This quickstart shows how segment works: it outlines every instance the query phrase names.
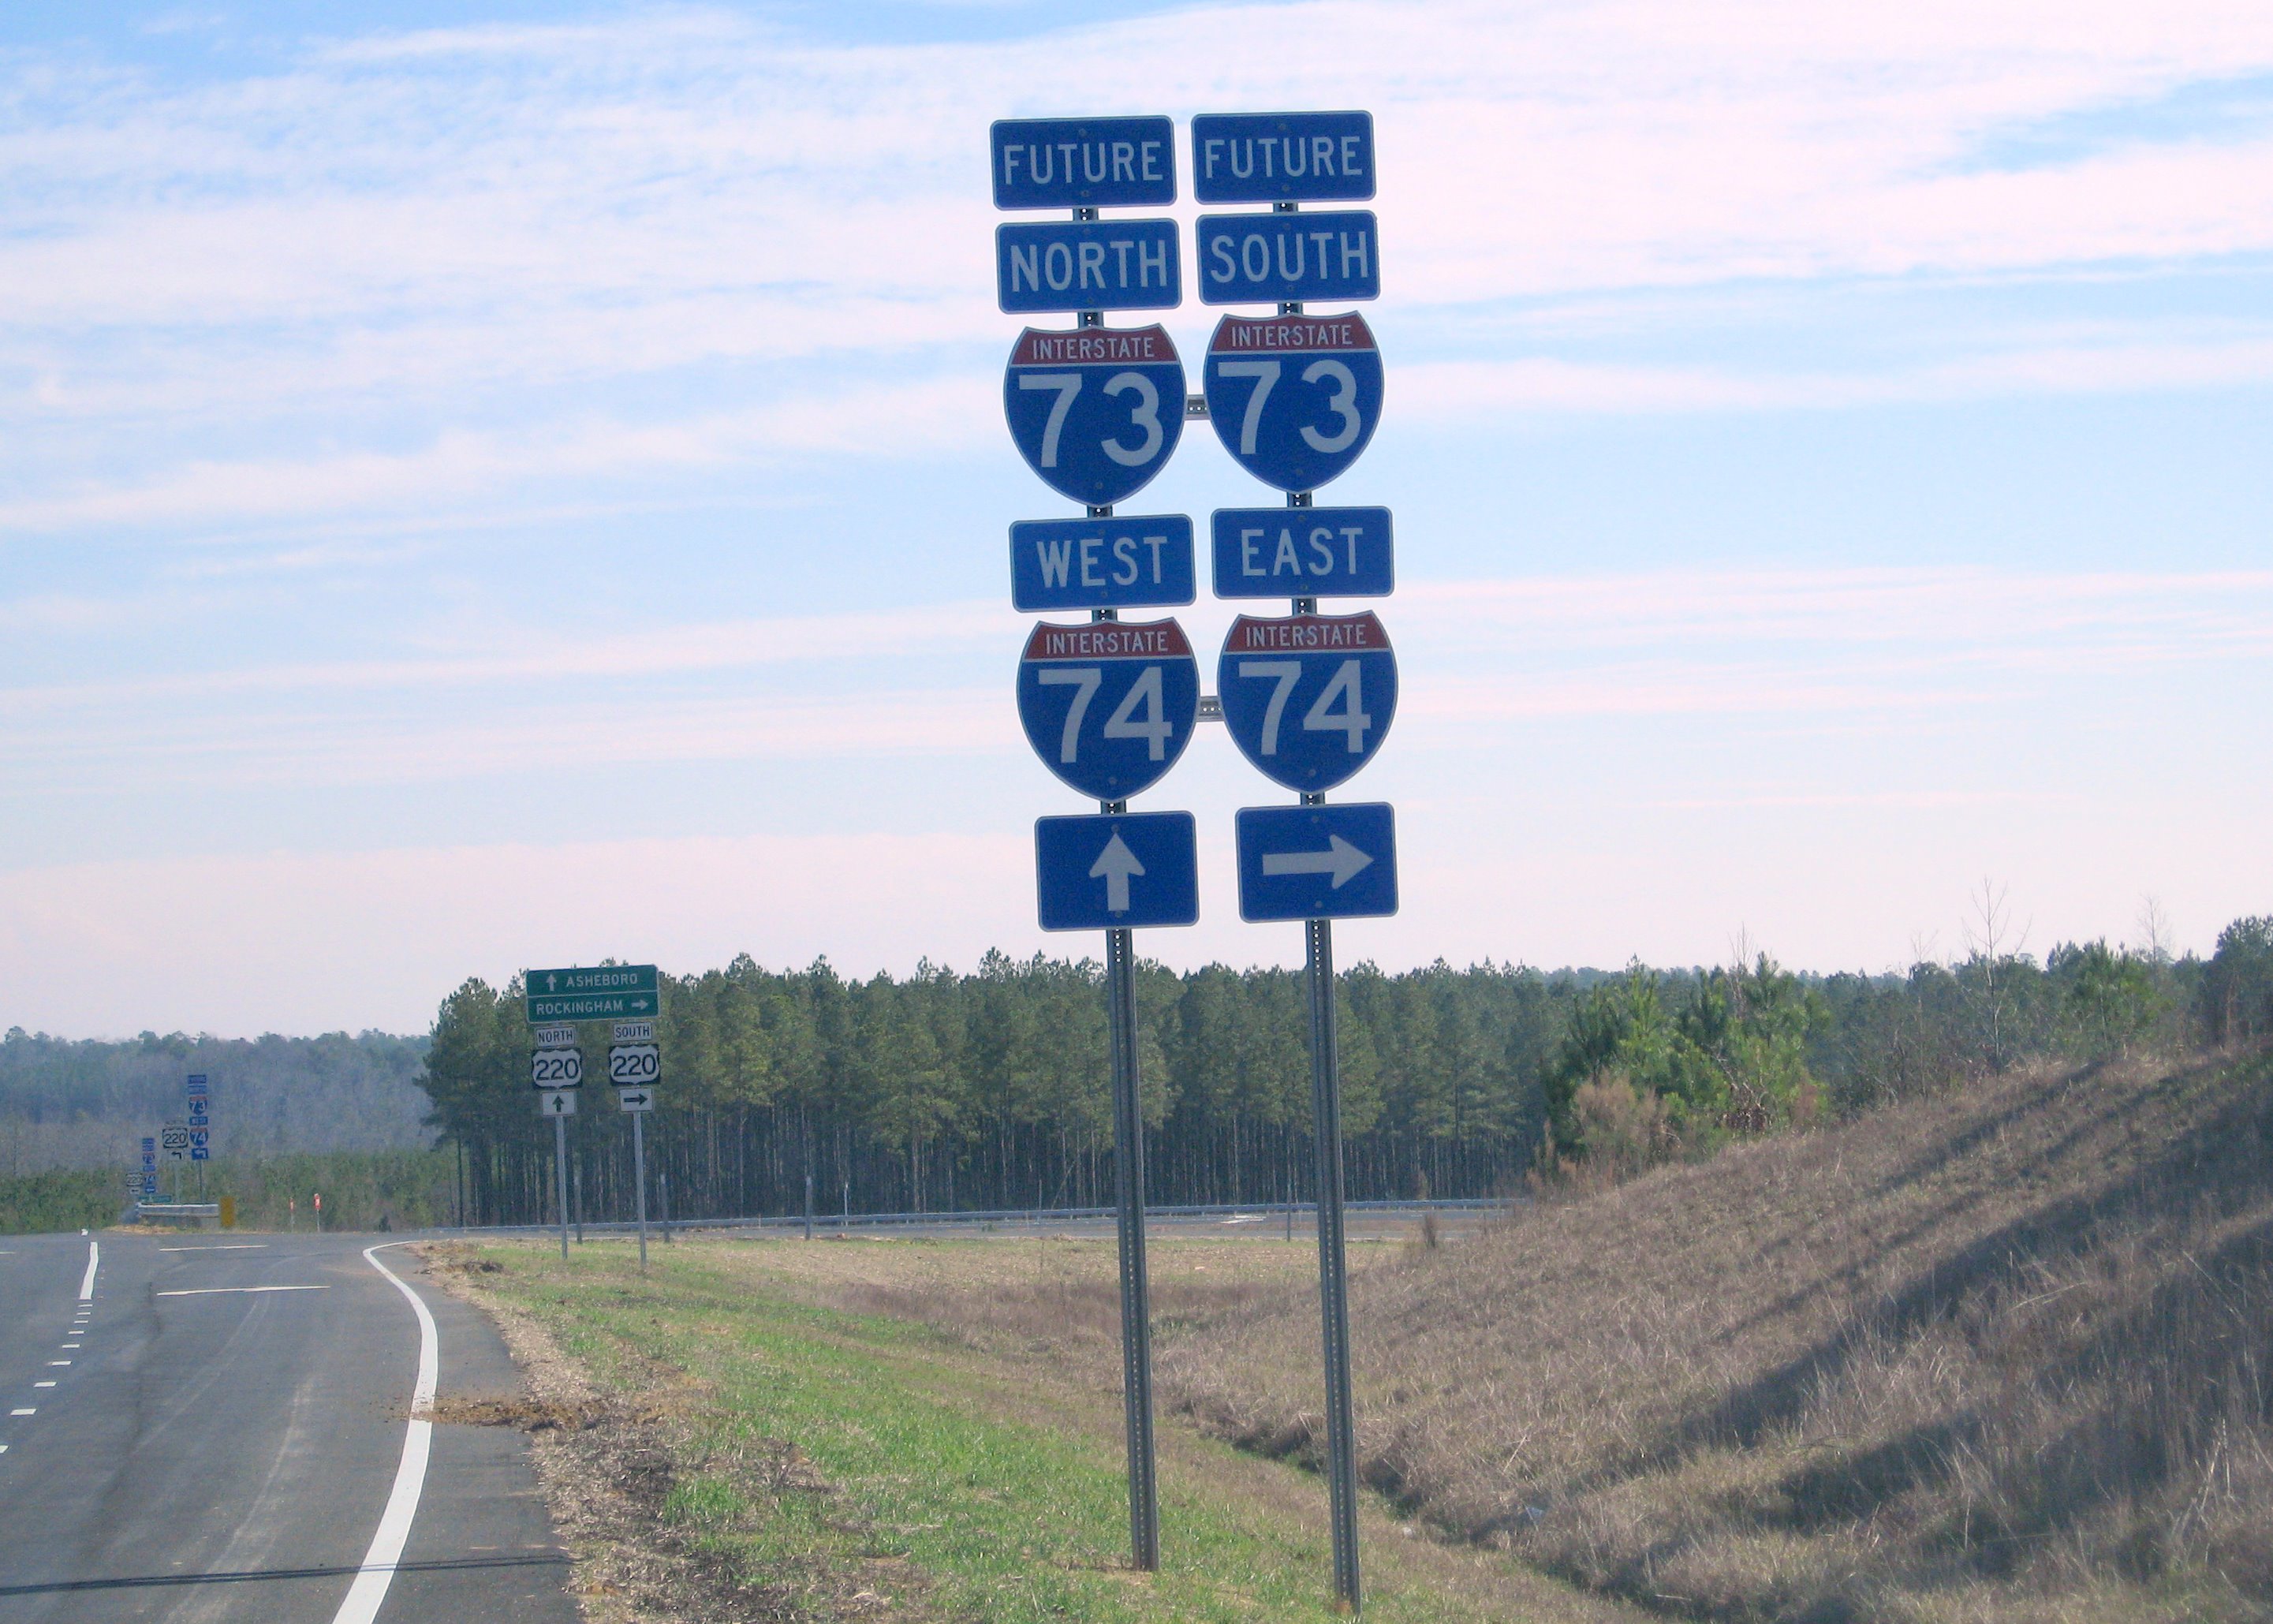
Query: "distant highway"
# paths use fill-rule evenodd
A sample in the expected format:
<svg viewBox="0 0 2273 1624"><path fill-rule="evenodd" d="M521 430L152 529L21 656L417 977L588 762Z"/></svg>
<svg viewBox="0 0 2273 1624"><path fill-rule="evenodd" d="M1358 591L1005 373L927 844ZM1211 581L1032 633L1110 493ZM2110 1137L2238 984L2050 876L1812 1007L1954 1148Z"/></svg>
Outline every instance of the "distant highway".
<svg viewBox="0 0 2273 1624"><path fill-rule="evenodd" d="M422 1380L448 1395L509 1396L519 1382L494 1329L476 1312L423 1284L417 1260L397 1244L365 1252L377 1237L221 1234L169 1237L104 1234L0 1240L0 1624L466 1624L493 1620L571 1624L578 1613L564 1590L567 1565L539 1500L522 1433L506 1428L413 1425L409 1402Z"/></svg>

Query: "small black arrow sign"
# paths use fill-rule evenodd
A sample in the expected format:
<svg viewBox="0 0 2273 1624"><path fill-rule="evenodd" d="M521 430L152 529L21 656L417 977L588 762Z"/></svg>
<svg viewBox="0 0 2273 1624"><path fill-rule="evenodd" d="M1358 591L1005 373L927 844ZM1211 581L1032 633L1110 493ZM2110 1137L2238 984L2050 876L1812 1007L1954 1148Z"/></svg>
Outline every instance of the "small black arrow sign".
<svg viewBox="0 0 2273 1624"><path fill-rule="evenodd" d="M624 1091L619 1094L619 1100L626 1105L633 1107L645 1106L649 1101L649 1096L643 1091Z"/></svg>

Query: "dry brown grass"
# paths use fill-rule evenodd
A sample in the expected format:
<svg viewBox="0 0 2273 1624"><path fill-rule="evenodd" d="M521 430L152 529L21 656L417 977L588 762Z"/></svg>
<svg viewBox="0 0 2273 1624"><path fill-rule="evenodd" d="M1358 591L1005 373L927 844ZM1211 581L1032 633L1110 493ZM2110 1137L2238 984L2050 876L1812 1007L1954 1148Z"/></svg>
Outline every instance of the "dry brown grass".
<svg viewBox="0 0 2273 1624"><path fill-rule="evenodd" d="M1744 1619L1924 1620L2273 1617L2273 1070L2263 1057L2172 1066L2130 1061L2077 1072L2034 1071L1825 1132L1757 1143L1575 1200L1534 1208L1460 1247L1410 1251L1354 1281L1353 1311L1362 1463L1369 1481L1449 1535L1506 1547L1585 1584L1678 1614ZM1314 1294L1289 1289L1162 1344L1162 1392L1214 1431L1268 1453L1316 1456L1319 1401Z"/></svg>

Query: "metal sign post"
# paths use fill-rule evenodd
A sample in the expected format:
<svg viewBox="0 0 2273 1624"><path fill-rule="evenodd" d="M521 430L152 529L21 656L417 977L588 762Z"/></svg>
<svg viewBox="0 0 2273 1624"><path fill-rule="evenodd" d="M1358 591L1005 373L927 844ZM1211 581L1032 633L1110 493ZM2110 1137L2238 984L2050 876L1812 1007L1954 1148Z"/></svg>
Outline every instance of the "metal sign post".
<svg viewBox="0 0 2273 1624"><path fill-rule="evenodd" d="M1302 215L1302 201L1363 201L1375 194L1374 147L1369 114L1339 112L1207 116L1194 119L1196 193L1201 203L1269 203L1270 214L1201 216L1197 232L1204 304L1277 303L1275 319L1223 318L1211 343L1204 377L1209 417L1228 454L1251 474L1287 492L1287 513L1219 511L1213 527L1217 593L1230 598L1287 592L1294 614L1278 620L1239 617L1227 640L1217 673L1222 716L1237 747L1261 772L1299 793L1299 806L1242 809L1236 820L1242 918L1302 921L1311 1065L1330 1512L1336 1600L1352 1613L1362 1606L1332 919L1394 913L1397 902L1393 811L1384 804L1326 808L1324 793L1365 766L1386 734L1398 699L1395 658L1377 616L1320 617L1317 594L1380 596L1393 588L1391 515L1384 508L1316 509L1313 489L1344 472L1367 447L1380 415L1384 387L1378 345L1359 315L1309 316L1304 301L1379 297L1377 222L1369 211Z"/></svg>
<svg viewBox="0 0 2273 1624"><path fill-rule="evenodd" d="M1089 625L1036 627L1019 666L1017 706L1030 741L1054 775L1099 804L1097 816L1044 817L1036 823L1038 912L1044 929L1104 929L1114 1106L1124 1405L1132 1566L1155 1571L1159 1560L1144 1218L1144 1132L1136 1013L1134 928L1195 922L1198 912L1195 825L1189 813L1129 814L1127 802L1172 769L1197 726L1198 666L1175 620L1121 624L1121 609L1187 605L1195 596L1191 523L1182 515L1116 520L1114 507L1151 481L1176 447L1185 413L1183 366L1164 327L1106 329L1106 311L1174 308L1182 299L1178 231L1171 220L1100 221L1099 207L1163 207L1175 200L1174 139L1169 119L1148 117L998 121L990 136L995 202L1001 208L1071 208L1072 223L1006 223L997 230L998 304L1005 312L1073 314L1072 330L1026 328L1015 346L1004 384L1005 417L1022 456L1046 484L1086 509L1081 520L1023 522L1010 527L1013 600L1021 610L1090 609Z"/></svg>
<svg viewBox="0 0 2273 1624"><path fill-rule="evenodd" d="M556 1198L559 1214L561 1259L565 1263L570 1256L569 1224L565 1114L557 1112L553 1116L556 1141Z"/></svg>
<svg viewBox="0 0 2273 1624"><path fill-rule="evenodd" d="M660 1050L653 1021L618 1021L612 1027L610 1056L610 1082L616 1088L619 1109L634 1116L634 1180L641 1272L644 1274L648 1268L648 1256L643 1117L654 1106L654 1086L660 1079Z"/></svg>

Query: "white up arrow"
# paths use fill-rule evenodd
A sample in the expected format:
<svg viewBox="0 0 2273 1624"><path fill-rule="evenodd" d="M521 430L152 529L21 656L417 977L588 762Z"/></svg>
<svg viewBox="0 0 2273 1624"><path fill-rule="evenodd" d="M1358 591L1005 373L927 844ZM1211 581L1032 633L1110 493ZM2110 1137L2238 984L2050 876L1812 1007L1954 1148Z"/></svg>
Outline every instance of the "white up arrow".
<svg viewBox="0 0 2273 1624"><path fill-rule="evenodd" d="M1320 852L1267 853L1262 855L1262 873L1266 876L1313 874L1331 874L1332 889L1338 889L1374 861L1373 858L1339 836L1331 834L1329 849Z"/></svg>
<svg viewBox="0 0 2273 1624"><path fill-rule="evenodd" d="M1124 913L1129 910L1129 879L1131 876L1143 876L1145 870L1116 830L1088 874L1091 878L1103 877L1106 882L1106 905L1108 913Z"/></svg>

